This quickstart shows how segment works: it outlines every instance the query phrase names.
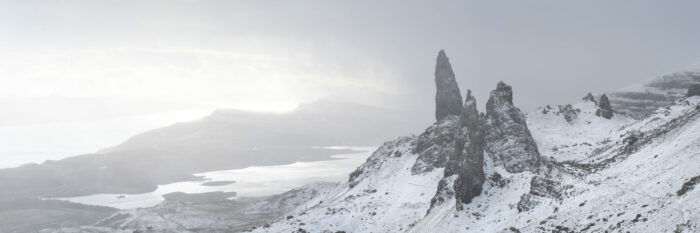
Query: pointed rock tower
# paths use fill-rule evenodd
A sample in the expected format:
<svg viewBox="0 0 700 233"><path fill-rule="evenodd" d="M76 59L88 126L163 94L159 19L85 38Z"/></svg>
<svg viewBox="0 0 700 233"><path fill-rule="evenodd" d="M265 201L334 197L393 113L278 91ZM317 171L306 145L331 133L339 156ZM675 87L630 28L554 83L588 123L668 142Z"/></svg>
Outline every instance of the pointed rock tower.
<svg viewBox="0 0 700 233"><path fill-rule="evenodd" d="M455 76L448 58L443 50L440 50L437 58L437 62L435 70L435 82L437 90L435 101L436 101L436 120L439 121L450 115L461 115L462 100L460 91L457 83L455 79Z"/></svg>
<svg viewBox="0 0 700 233"><path fill-rule="evenodd" d="M454 73L444 50L440 50L437 59L435 73L435 80L437 92L436 97L436 122L422 133L418 138L413 152L420 155L412 168L412 174L418 174L431 171L435 168L441 168L445 166L450 156L455 153L456 148L455 146L456 142L459 138L460 122L460 116L462 109L460 91Z"/></svg>
<svg viewBox="0 0 700 233"><path fill-rule="evenodd" d="M454 183L454 188L457 200L457 207L461 209L461 203L470 203L473 198L481 193L485 177L483 166L484 156L484 136L483 131L479 117L479 113L476 107L476 100L471 94L471 90L467 90L467 94L460 118L461 134L460 140L458 140L457 149L455 155L457 164L455 172L458 176Z"/></svg>
<svg viewBox="0 0 700 233"><path fill-rule="evenodd" d="M486 112L485 121L486 133L485 140L486 150L495 161L502 164L508 172L517 173L528 170L533 171L537 170L539 166L539 154L537 146L527 126L524 114L513 103L512 87L501 81L497 84L497 88L491 92L490 97L486 105Z"/></svg>
<svg viewBox="0 0 700 233"><path fill-rule="evenodd" d="M613 116L613 111L610 102L608 98L604 93L600 98L597 111L596 110L596 115L607 119L611 119Z"/></svg>

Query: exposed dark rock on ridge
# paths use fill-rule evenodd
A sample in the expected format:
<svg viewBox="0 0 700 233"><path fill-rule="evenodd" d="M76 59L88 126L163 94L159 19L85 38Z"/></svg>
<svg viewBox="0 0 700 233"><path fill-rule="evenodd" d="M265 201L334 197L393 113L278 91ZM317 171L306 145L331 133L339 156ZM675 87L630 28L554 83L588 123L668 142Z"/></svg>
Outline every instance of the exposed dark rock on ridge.
<svg viewBox="0 0 700 233"><path fill-rule="evenodd" d="M581 99L585 101L590 101L596 104L596 105L598 104L596 100L595 101L595 97L592 95L593 94L589 92L586 96Z"/></svg>
<svg viewBox="0 0 700 233"><path fill-rule="evenodd" d="M559 110L559 114L560 112L564 117L567 122L571 123L578 118L578 113L582 110L578 109L574 109L572 105L570 104L568 104L563 106L561 105L558 106Z"/></svg>
<svg viewBox="0 0 700 233"><path fill-rule="evenodd" d="M455 171L458 176L454 183L454 189L456 193L458 209L462 203L470 203L473 197L478 196L481 192L485 177L483 166L484 154L484 136L481 125L475 99L471 94L471 90L468 90L465 102L460 119L461 135L456 148L455 159L450 159L450 161L455 161L456 166ZM445 176L449 170L446 168Z"/></svg>
<svg viewBox="0 0 700 233"><path fill-rule="evenodd" d="M456 146L460 132L459 124L460 126L460 117L455 115L450 115L435 123L425 130L418 138L413 153L418 154L418 158L412 168L412 174L418 174L431 171L435 168L441 168L445 166L449 157L456 152Z"/></svg>
<svg viewBox="0 0 700 233"><path fill-rule="evenodd" d="M453 153L449 154L449 159L445 167L443 179L439 182L437 192L431 200L431 208L437 204L440 204L453 196L456 197L456 205L457 209L462 209L462 204L470 203L473 197L478 196L481 192L485 177L483 167L483 144L484 142L482 129L478 111L476 107L476 101L472 95L470 90L468 90L466 100L459 119L459 129L455 145L455 149Z"/></svg>
<svg viewBox="0 0 700 233"><path fill-rule="evenodd" d="M460 91L457 83L455 79L455 76L448 58L443 50L440 50L437 58L437 62L435 70L435 82L437 91L436 94L436 120L439 121L450 115L461 115L462 100Z"/></svg>
<svg viewBox="0 0 700 233"><path fill-rule="evenodd" d="M536 171L539 165L539 152L526 123L524 114L518 108L513 105L513 98L512 87L500 81L496 89L492 91L486 106L485 124L486 130L485 140L486 140L485 149L495 161L504 165L507 171L514 173L518 173L524 171Z"/></svg>
<svg viewBox="0 0 700 233"><path fill-rule="evenodd" d="M695 188L696 185L700 183L700 175L693 177L683 184L680 190L677 191L677 195L680 196L684 195L686 193L691 190Z"/></svg>
<svg viewBox="0 0 700 233"><path fill-rule="evenodd" d="M475 99L469 89L463 106L459 88L454 78L454 74L445 53L440 50L437 60L435 79L437 88L436 105L436 116L437 122L427 129L424 133L419 136L414 150L419 156L412 169L412 173L415 174L429 171L437 167L445 167L443 179L439 182L437 191L431 202L431 207L453 197L457 198L457 208L461 208L461 203L469 203L473 197L481 193L485 177L483 169L483 154L484 142L483 133ZM459 104L454 103L459 100Z"/></svg>
<svg viewBox="0 0 700 233"><path fill-rule="evenodd" d="M613 116L613 111L610 102L608 98L604 93L600 98L600 103L598 104L598 108L596 112L596 115L607 119L611 119Z"/></svg>
<svg viewBox="0 0 700 233"><path fill-rule="evenodd" d="M532 209L541 203L539 199L543 198L547 198L559 201L561 202L564 197L566 190L573 188L572 186L568 185L563 185L558 181L559 179L551 177L533 176L530 182L530 191L527 193L522 195L517 205L518 212L528 211Z"/></svg>
<svg viewBox="0 0 700 233"><path fill-rule="evenodd" d="M689 86L688 91L686 95L687 97L696 96L700 96L700 84L693 84Z"/></svg>

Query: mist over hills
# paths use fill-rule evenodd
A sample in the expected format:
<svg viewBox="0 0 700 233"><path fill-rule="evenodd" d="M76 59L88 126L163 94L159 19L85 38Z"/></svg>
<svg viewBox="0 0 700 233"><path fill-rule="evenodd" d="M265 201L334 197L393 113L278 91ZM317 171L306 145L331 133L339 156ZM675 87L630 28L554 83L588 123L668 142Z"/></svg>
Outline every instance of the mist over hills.
<svg viewBox="0 0 700 233"><path fill-rule="evenodd" d="M81 155L57 161L50 161L40 164L30 164L15 168L0 170L0 196L10 198L16 195L50 197L84 195L98 193L140 193L155 190L155 185L194 179L193 173L217 170L241 168L254 165L268 165L327 159L328 155L347 152L343 149L331 149L322 147L373 145L399 133L409 133L415 124L407 118L402 118L399 111L382 108L336 102L320 102L301 106L293 112L280 114L248 112L235 110L219 110L207 117L196 121L181 123L136 135L120 145L92 154Z"/></svg>

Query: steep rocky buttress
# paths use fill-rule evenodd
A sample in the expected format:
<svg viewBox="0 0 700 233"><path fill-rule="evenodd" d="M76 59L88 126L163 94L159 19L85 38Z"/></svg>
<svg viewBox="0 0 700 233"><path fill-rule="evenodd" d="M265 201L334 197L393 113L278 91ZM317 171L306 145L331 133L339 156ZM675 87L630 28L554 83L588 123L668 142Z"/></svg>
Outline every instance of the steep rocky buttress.
<svg viewBox="0 0 700 233"><path fill-rule="evenodd" d="M524 114L513 103L513 96L512 87L503 82L499 82L496 89L492 91L486 106L485 124L486 130L486 150L496 163L502 163L506 170L510 172L516 173L524 171L536 171L539 166L539 152L536 144L527 126Z"/></svg>

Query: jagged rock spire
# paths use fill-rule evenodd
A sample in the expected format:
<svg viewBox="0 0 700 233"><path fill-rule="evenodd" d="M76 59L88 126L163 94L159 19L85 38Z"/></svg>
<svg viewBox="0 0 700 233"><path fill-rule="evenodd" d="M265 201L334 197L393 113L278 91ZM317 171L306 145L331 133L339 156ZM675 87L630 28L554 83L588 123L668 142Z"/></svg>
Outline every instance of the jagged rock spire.
<svg viewBox="0 0 700 233"><path fill-rule="evenodd" d="M597 112L596 110L596 115L607 119L611 119L613 116L613 111L610 102L608 98L604 93L600 98L600 103L599 101Z"/></svg>
<svg viewBox="0 0 700 233"><path fill-rule="evenodd" d="M539 166L539 152L526 123L524 114L518 108L513 105L513 95L511 86L507 85L501 81L498 84L496 89L491 92L490 97L486 105L486 113L485 120L486 126L485 145L486 150L498 164L503 164L507 171L514 173L522 172L526 170L533 171L537 170Z"/></svg>
<svg viewBox="0 0 700 233"><path fill-rule="evenodd" d="M512 105L513 103L513 98L512 87L506 84L502 81L497 82L497 88L491 92L491 96L490 97L489 102L493 103L493 101L504 101Z"/></svg>
<svg viewBox="0 0 700 233"><path fill-rule="evenodd" d="M591 92L589 92L586 96L581 99L585 101L590 101L596 104L596 105L598 104Z"/></svg>
<svg viewBox="0 0 700 233"><path fill-rule="evenodd" d="M461 209L461 203L470 203L473 198L481 193L485 177L483 166L484 156L484 136L478 111L476 105L476 100L471 94L471 90L467 90L467 94L460 118L461 132L461 139L457 145L456 155L460 160L459 166L456 172L458 176L454 184L454 188L457 200L457 207Z"/></svg>
<svg viewBox="0 0 700 233"><path fill-rule="evenodd" d="M476 108L476 100L471 94L471 90L468 88L467 93L460 117L461 127L475 128L479 128L479 115L478 117L479 112Z"/></svg>
<svg viewBox="0 0 700 233"><path fill-rule="evenodd" d="M439 121L450 115L461 115L462 101L461 94L457 83L455 79L455 76L448 58L443 50L440 50L437 59L435 71L435 82L437 90L436 97L436 120Z"/></svg>

